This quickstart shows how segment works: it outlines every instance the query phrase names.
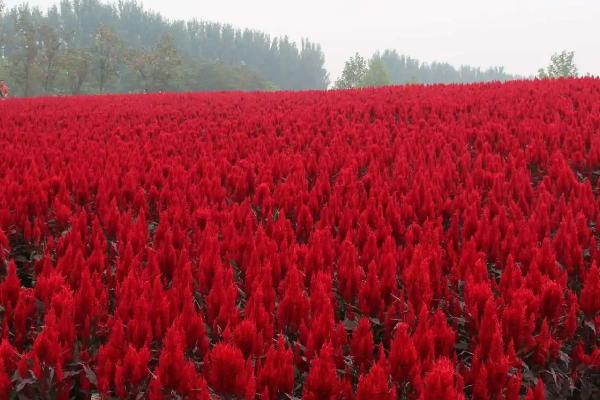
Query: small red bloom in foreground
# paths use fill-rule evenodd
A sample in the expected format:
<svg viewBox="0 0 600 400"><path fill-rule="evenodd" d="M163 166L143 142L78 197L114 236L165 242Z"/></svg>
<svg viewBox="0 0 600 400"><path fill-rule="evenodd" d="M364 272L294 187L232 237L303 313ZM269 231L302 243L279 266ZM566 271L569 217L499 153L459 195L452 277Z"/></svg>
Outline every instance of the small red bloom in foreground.
<svg viewBox="0 0 600 400"><path fill-rule="evenodd" d="M212 350L209 355L208 374L208 383L216 392L225 395L235 395L242 396L245 392L249 377L246 368L246 364L242 353L237 347L227 344L217 344Z"/></svg>

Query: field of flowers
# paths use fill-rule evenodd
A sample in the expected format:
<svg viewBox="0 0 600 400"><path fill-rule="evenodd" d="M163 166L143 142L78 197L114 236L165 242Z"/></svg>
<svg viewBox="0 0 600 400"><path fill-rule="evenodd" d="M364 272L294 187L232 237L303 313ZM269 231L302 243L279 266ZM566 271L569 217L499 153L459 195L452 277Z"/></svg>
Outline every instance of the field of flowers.
<svg viewBox="0 0 600 400"><path fill-rule="evenodd" d="M492 399L597 398L600 394L600 79L583 79L458 86L404 87L333 92L193 94L32 99L0 101L0 399L60 398L185 399Z"/></svg>

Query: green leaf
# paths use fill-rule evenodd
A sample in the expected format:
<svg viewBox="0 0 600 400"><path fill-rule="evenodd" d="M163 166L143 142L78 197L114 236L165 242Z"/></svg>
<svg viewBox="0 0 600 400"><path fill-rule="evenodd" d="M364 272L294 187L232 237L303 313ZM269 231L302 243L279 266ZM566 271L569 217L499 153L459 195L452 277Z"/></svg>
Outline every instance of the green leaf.
<svg viewBox="0 0 600 400"><path fill-rule="evenodd" d="M352 332L356 330L358 325L356 321L347 319L343 321L343 324L346 330Z"/></svg>
<svg viewBox="0 0 600 400"><path fill-rule="evenodd" d="M564 363L568 365L570 361L570 358L568 354L562 351L559 351L559 359L564 362Z"/></svg>
<svg viewBox="0 0 600 400"><path fill-rule="evenodd" d="M593 321L586 320L584 323L584 325L591 329L594 334L596 334L596 329L595 325Z"/></svg>
<svg viewBox="0 0 600 400"><path fill-rule="evenodd" d="M17 392L21 392L26 386L30 384L34 384L35 382L33 379L29 378L25 379L22 379L15 387L15 391Z"/></svg>
<svg viewBox="0 0 600 400"><path fill-rule="evenodd" d="M94 371L85 364L82 363L81 365L83 368L86 378L95 386L97 386L97 377Z"/></svg>
<svg viewBox="0 0 600 400"><path fill-rule="evenodd" d="M469 346L467 342L462 341L457 343L456 342L455 348L456 350L465 351L469 350Z"/></svg>

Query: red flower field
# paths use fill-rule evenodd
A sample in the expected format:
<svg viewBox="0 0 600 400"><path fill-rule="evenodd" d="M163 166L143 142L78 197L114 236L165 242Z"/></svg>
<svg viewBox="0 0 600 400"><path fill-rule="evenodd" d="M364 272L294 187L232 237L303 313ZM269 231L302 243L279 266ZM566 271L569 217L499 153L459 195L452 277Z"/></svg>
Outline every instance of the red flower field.
<svg viewBox="0 0 600 400"><path fill-rule="evenodd" d="M63 398L184 399L490 399L598 398L600 391L600 79L583 79L454 86L412 86L351 91L280 93L175 94L10 100L0 103L0 399Z"/></svg>

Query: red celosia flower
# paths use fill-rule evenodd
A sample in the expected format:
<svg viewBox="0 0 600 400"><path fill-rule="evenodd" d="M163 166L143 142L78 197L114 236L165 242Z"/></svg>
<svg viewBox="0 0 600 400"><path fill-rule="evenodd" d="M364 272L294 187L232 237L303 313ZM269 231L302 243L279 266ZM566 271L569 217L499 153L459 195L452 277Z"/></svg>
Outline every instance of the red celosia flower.
<svg viewBox="0 0 600 400"><path fill-rule="evenodd" d="M194 390L193 385L196 379L196 373L194 364L190 361L186 360L183 352L185 340L181 331L178 327L172 326L167 332L163 343L163 347L155 373L163 389L173 390L182 395L190 395Z"/></svg>
<svg viewBox="0 0 600 400"><path fill-rule="evenodd" d="M261 339L258 335L256 324L250 320L245 320L238 324L233 333L233 340L235 344L242 352L245 358L252 356L256 356L260 353L262 345Z"/></svg>
<svg viewBox="0 0 600 400"><path fill-rule="evenodd" d="M384 369L377 362L368 374L359 376L359 380L357 389L356 400L368 400L372 399L383 400L393 400L397 398L396 395L395 387L390 388L388 382L388 377Z"/></svg>
<svg viewBox="0 0 600 400"><path fill-rule="evenodd" d="M151 357L149 349L145 347L138 351L130 345L124 357L121 366L122 370L120 379L123 384L130 385L129 387L138 387L142 380L149 375L148 367ZM118 389L118 386L115 382L115 385ZM116 376L114 381L117 381ZM116 375L120 375L117 372ZM126 391L122 392L126 394Z"/></svg>
<svg viewBox="0 0 600 400"><path fill-rule="evenodd" d="M544 319L539 333L535 338L536 344L536 348L533 357L534 361L540 366L544 366L549 359L557 357L559 348L558 342L552 337L550 332L548 323L546 319Z"/></svg>
<svg viewBox="0 0 600 400"><path fill-rule="evenodd" d="M0 263L3 263L6 259L6 258L9 253L9 241L4 232L0 227Z"/></svg>
<svg viewBox="0 0 600 400"><path fill-rule="evenodd" d="M424 399L428 400L439 399L462 399L463 395L457 390L454 367L452 366L447 358L441 358L433 364L431 371L427 373L424 379Z"/></svg>
<svg viewBox="0 0 600 400"><path fill-rule="evenodd" d="M8 264L7 274L6 276L0 285L0 300L5 307L14 308L18 300L21 286L21 282L17 275L16 270L16 265L13 259Z"/></svg>
<svg viewBox="0 0 600 400"><path fill-rule="evenodd" d="M357 328L352 335L351 348L351 353L355 364L361 372L366 372L369 368L373 360L374 344L372 330L370 321L366 318L362 318L359 322Z"/></svg>
<svg viewBox="0 0 600 400"><path fill-rule="evenodd" d="M10 398L9 395L11 391L12 387L12 383L9 376L4 370L0 370L0 400L7 400Z"/></svg>
<svg viewBox="0 0 600 400"><path fill-rule="evenodd" d="M391 344L389 359L391 370L391 374L395 382L401 385L407 382L414 383L420 371L420 365L416 350L413 341L408 332L408 326L404 323L398 324L394 338Z"/></svg>
<svg viewBox="0 0 600 400"><path fill-rule="evenodd" d="M238 320L239 314L235 304L237 297L237 291L233 282L232 271L231 269L224 270L219 268L216 273L213 285L206 299L208 316L208 322L212 325L213 329L225 329L228 323L234 323Z"/></svg>
<svg viewBox="0 0 600 400"><path fill-rule="evenodd" d="M361 287L359 293L359 303L361 311L366 314L372 316L379 316L379 314L383 308L383 300L381 296L381 284L378 275L377 267L375 262L371 262L368 267L367 277L366 280Z"/></svg>
<svg viewBox="0 0 600 400"><path fill-rule="evenodd" d="M544 400L545 398L545 394L544 385L541 379L539 379L534 389L529 388L525 397L525 400Z"/></svg>
<svg viewBox="0 0 600 400"><path fill-rule="evenodd" d="M339 394L340 387L341 385L336 373L336 368L333 359L331 345L326 343L320 351L318 356L312 361L309 372L304 384L303 398L309 400L318 400L336 399Z"/></svg>
<svg viewBox="0 0 600 400"><path fill-rule="evenodd" d="M182 311L178 321L180 327L183 331L185 335L185 346L187 350L191 350L198 354L202 359L208 350L209 345L203 316L195 310L191 293L190 293L189 288L183 292L184 302Z"/></svg>
<svg viewBox="0 0 600 400"><path fill-rule="evenodd" d="M593 264L589 271L587 272L580 297L580 308L585 314L587 318L593 318L600 310L600 271L595 262Z"/></svg>
<svg viewBox="0 0 600 400"><path fill-rule="evenodd" d="M282 336L280 336L276 346L271 346L266 354L265 362L260 371L258 382L260 387L264 387L264 390L267 390L270 396L269 399L273 399L285 393L292 393L294 386L294 378L293 353L286 347Z"/></svg>
<svg viewBox="0 0 600 400"><path fill-rule="evenodd" d="M249 377L244 358L240 349L232 345L219 343L212 350L209 355L208 368L208 384L218 393L224 395L233 395L244 396Z"/></svg>

